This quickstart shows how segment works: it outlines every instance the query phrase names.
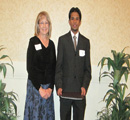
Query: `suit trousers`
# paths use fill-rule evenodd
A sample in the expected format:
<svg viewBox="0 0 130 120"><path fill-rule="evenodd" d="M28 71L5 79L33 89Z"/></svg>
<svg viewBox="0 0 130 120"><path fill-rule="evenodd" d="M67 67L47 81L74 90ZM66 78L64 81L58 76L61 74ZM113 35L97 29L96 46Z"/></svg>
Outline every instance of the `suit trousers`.
<svg viewBox="0 0 130 120"><path fill-rule="evenodd" d="M61 120L71 120L71 107L73 107L73 120L84 120L84 116L86 105L86 99L80 100L74 100L70 99L60 98L60 116Z"/></svg>

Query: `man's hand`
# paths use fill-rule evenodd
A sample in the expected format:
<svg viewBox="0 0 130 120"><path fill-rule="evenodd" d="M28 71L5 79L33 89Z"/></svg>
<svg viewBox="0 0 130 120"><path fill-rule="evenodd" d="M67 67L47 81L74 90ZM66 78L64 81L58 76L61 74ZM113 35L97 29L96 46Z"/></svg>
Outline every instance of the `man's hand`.
<svg viewBox="0 0 130 120"><path fill-rule="evenodd" d="M81 87L81 95L84 96L86 95L86 89L83 87Z"/></svg>
<svg viewBox="0 0 130 120"><path fill-rule="evenodd" d="M57 91L58 96L62 96L62 88L59 88Z"/></svg>

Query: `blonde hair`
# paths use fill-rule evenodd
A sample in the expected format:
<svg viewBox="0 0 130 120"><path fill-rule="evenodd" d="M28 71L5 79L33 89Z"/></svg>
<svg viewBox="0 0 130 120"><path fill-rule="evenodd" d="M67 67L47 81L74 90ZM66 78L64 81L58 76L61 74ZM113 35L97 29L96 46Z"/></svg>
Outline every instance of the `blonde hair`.
<svg viewBox="0 0 130 120"><path fill-rule="evenodd" d="M43 17L47 17L46 18L49 24L49 28L48 37L49 39L51 37L51 33L52 27L51 21L49 15L46 11L43 11L39 13L36 19L35 26L35 36L38 36L40 32L39 27L39 22Z"/></svg>

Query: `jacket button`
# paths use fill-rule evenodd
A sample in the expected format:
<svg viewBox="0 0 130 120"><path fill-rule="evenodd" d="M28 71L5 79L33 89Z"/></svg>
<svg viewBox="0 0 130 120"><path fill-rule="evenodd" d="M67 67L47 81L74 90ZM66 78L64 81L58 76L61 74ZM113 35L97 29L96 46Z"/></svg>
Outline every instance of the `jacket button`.
<svg viewBox="0 0 130 120"><path fill-rule="evenodd" d="M76 76L73 77L76 79Z"/></svg>

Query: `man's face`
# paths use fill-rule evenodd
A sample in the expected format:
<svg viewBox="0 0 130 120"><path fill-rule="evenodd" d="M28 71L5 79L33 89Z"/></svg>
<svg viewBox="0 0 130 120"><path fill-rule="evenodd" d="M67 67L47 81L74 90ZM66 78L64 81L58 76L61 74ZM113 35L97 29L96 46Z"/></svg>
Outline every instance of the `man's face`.
<svg viewBox="0 0 130 120"><path fill-rule="evenodd" d="M81 24L80 18L78 13L76 12L72 12L70 18L69 22L72 32L75 34L78 32L80 24Z"/></svg>

